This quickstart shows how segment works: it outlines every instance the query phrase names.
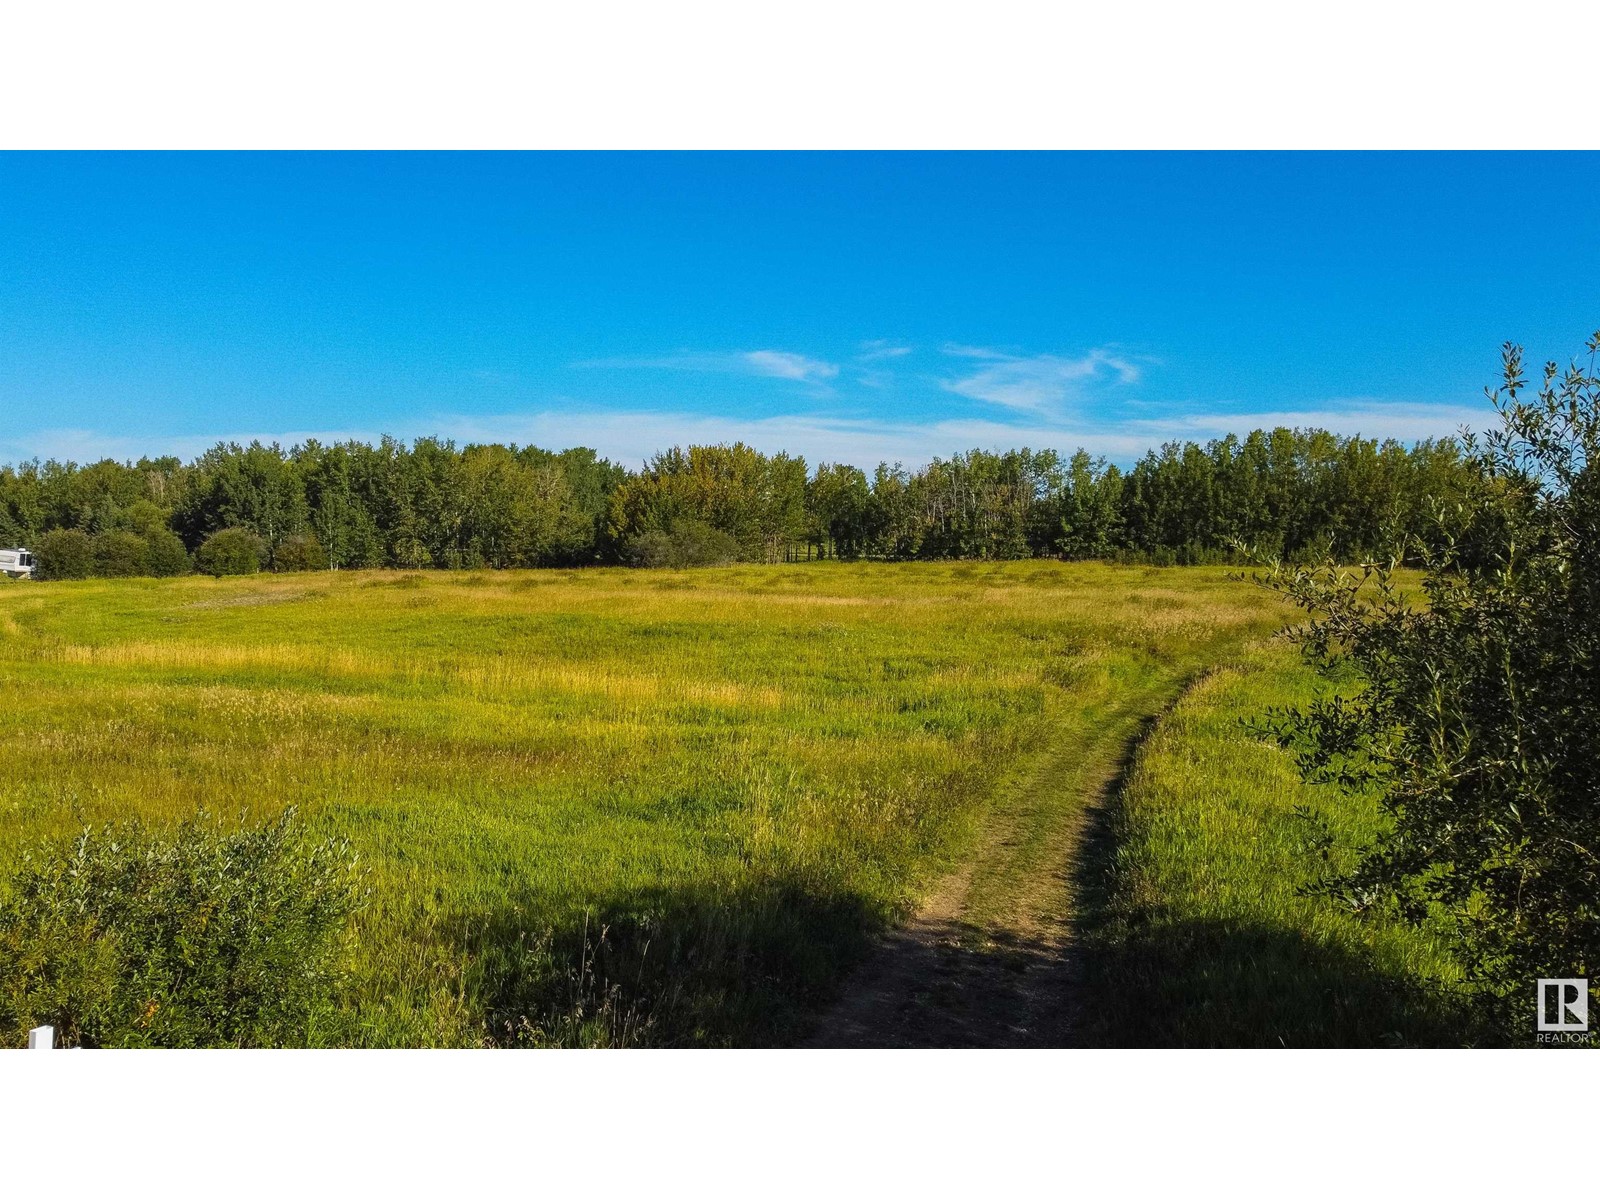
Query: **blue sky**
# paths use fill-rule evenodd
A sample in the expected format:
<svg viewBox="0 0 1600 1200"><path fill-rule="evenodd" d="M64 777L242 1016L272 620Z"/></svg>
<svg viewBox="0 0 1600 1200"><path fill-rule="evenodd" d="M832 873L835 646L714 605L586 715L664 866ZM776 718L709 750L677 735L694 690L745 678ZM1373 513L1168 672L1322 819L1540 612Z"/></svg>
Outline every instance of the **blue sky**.
<svg viewBox="0 0 1600 1200"><path fill-rule="evenodd" d="M629 464L670 443L740 439L820 460L915 463L972 446L1086 447L1123 463L1160 441L1287 422L1411 440L1482 422L1502 340L1525 341L1531 360L1568 357L1600 323L1600 156L1515 154L835 155L17 155L0 155L0 461L198 452L219 439L401 436L590 445Z"/></svg>

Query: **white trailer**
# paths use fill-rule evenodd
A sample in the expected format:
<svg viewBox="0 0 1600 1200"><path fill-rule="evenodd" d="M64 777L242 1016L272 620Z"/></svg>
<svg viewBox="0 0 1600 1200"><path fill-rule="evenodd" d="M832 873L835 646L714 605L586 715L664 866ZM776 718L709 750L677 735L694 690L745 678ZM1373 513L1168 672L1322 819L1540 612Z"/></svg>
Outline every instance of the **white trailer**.
<svg viewBox="0 0 1600 1200"><path fill-rule="evenodd" d="M30 578L35 570L35 561L33 555L25 548L12 548L10 549L0 549L0 573L13 578Z"/></svg>

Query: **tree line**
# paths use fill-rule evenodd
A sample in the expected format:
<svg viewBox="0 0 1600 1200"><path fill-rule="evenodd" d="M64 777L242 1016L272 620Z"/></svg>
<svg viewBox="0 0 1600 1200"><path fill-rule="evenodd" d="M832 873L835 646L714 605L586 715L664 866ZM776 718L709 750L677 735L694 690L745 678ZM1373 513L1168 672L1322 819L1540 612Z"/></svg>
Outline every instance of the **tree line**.
<svg viewBox="0 0 1600 1200"><path fill-rule="evenodd" d="M925 559L1104 558L1176 564L1227 561L1241 542L1293 561L1369 559L1426 537L1439 507L1458 504L1479 481L1478 470L1454 439L1402 443L1280 428L1209 441L1165 444L1125 470L1084 452L971 450L912 471L882 463L870 474L848 464L825 463L811 471L799 456L765 454L743 444L673 448L630 470L584 447L565 450L384 438L378 444L218 445L188 464L170 456L88 464L32 461L0 468L0 545L31 547L49 578L372 567L469 569L623 563L648 566L830 558Z"/></svg>

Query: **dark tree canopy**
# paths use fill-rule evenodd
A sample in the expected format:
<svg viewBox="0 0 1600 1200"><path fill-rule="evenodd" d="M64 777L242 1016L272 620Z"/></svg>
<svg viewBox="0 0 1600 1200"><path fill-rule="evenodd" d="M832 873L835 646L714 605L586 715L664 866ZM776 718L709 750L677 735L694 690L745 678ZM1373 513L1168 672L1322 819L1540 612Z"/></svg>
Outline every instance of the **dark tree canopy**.
<svg viewBox="0 0 1600 1200"><path fill-rule="evenodd" d="M917 472L883 463L870 474L852 466L763 453L743 444L670 448L631 472L590 450L455 444L437 439L294 446L218 445L187 465L172 457L82 465L35 461L0 469L0 545L42 547L58 530L80 533L90 545L56 540L41 558L45 573L175 574L218 531L242 528L261 540L266 570L375 567L496 568L619 562L723 561L730 542L738 560L774 562L808 558L1107 558L1159 563L1227 562L1237 541L1265 546L1296 562L1328 555L1350 562L1428 537L1430 504L1465 496L1477 469L1452 439L1409 446L1308 430L1279 429L1199 443L1169 443L1124 470L1080 451L1065 459L1054 450L971 451L936 460Z"/></svg>

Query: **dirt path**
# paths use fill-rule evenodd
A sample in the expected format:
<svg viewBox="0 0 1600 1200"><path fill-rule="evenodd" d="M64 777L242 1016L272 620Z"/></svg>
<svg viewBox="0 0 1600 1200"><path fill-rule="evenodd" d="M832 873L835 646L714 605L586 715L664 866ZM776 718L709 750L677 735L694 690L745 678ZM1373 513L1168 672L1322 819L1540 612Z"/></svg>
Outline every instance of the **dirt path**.
<svg viewBox="0 0 1600 1200"><path fill-rule="evenodd" d="M940 882L912 920L887 934L846 986L842 998L823 1015L808 1045L815 1047L1051 1047L1072 1045L1080 964L1073 952L1073 874L1090 828L1116 790L1145 731L1184 689L1179 680L1132 695L1114 711L1091 714L1075 727L1062 730L1055 743L998 793L972 863Z"/></svg>

